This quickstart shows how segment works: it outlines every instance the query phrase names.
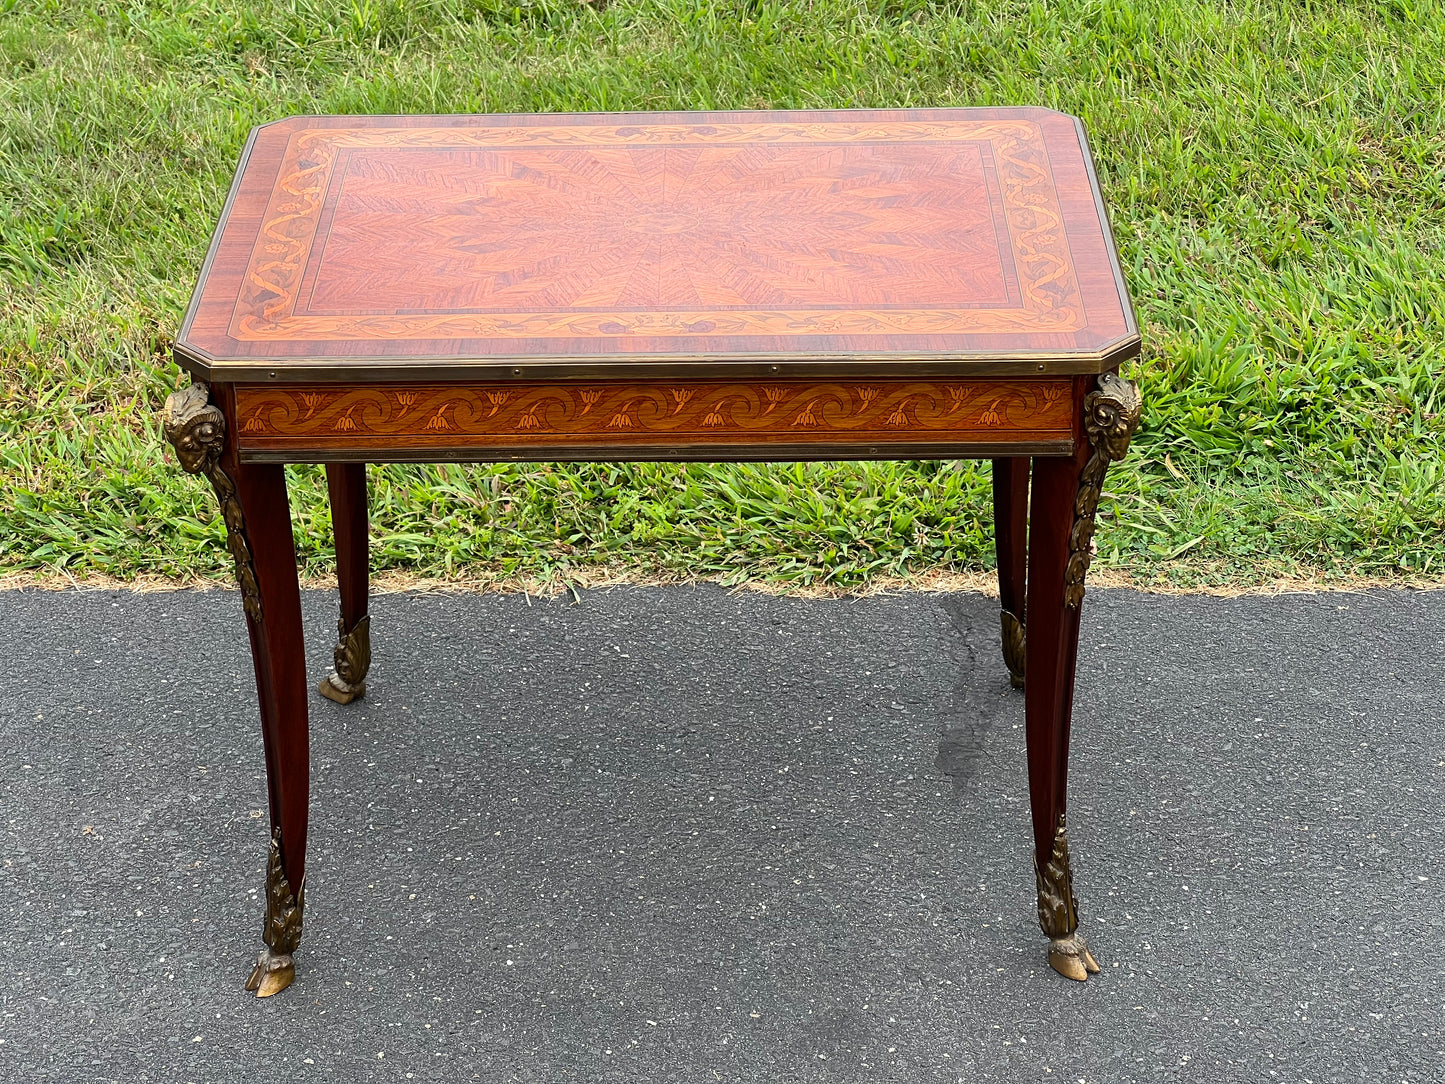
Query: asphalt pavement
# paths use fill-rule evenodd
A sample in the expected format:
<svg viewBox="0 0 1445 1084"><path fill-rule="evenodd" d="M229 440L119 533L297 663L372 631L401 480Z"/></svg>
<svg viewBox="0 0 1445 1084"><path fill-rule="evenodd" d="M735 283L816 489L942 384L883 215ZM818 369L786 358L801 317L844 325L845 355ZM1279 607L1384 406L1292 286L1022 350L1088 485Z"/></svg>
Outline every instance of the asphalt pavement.
<svg viewBox="0 0 1445 1084"><path fill-rule="evenodd" d="M1436 1082L1445 1080L1445 796L1445 592L1387 591L1226 599L1090 590L1078 669L1069 818L1083 925L1104 971L1081 985L1050 971L1035 914L1020 694L1011 691L998 650L997 603L979 595L912 594L825 602L701 588L616 588L545 600L514 595L394 595L375 598L368 698L346 707L311 698L313 792L305 931L295 986L264 1002L240 989L259 945L267 819L253 677L237 594L0 591L0 1081L359 1081L983 1081ZM305 594L313 684L324 674L334 630L334 597Z"/></svg>

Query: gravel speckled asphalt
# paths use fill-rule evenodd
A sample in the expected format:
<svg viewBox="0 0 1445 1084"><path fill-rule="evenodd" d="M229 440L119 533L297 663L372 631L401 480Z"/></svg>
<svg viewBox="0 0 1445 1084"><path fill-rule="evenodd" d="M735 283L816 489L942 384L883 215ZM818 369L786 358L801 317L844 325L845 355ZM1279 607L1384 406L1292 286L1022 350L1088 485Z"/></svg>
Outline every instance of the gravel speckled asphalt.
<svg viewBox="0 0 1445 1084"><path fill-rule="evenodd" d="M0 592L0 1081L691 1081L1437 1082L1445 1079L1445 833L1445 592L1396 591L1227 599L1092 590L1085 611L1070 792L1078 897L1104 973L1080 986L1050 972L1034 914L1020 694L1011 692L997 649L996 603L980 596L911 594L850 601L808 601L702 588L614 589L544 601L516 596L400 595L374 599L374 666L367 699L345 708L312 697L313 808L306 930L295 987L263 1003L240 989L260 941L265 790L251 666L235 593ZM329 658L333 597L305 594L314 682Z"/></svg>

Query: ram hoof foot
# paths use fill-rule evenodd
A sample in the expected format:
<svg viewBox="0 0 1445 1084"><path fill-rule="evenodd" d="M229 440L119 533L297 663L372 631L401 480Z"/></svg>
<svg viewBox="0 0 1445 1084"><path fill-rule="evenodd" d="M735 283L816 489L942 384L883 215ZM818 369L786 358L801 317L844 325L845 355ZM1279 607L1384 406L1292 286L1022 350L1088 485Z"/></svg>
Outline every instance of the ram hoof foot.
<svg viewBox="0 0 1445 1084"><path fill-rule="evenodd" d="M290 954L275 954L268 948L262 951L245 985L245 989L255 993L258 998L270 997L291 985L295 977L294 957Z"/></svg>
<svg viewBox="0 0 1445 1084"><path fill-rule="evenodd" d="M1048 959L1050 966L1057 972L1067 978L1077 981L1086 981L1089 974L1098 973L1100 968L1082 936L1075 933L1068 937L1052 940L1049 947Z"/></svg>
<svg viewBox="0 0 1445 1084"><path fill-rule="evenodd" d="M318 690L323 696L339 704L345 705L365 696L366 687L364 682L354 685L349 684L334 673L329 675L320 682Z"/></svg>

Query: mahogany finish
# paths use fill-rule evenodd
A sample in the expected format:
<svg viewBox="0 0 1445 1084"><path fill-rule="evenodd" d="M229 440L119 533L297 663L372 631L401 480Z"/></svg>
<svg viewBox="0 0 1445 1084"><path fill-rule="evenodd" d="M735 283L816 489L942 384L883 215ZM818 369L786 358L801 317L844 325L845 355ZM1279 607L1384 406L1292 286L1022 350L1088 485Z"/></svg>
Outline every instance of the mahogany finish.
<svg viewBox="0 0 1445 1084"><path fill-rule="evenodd" d="M248 615L261 710L273 829L263 953L251 984L264 997L291 982L304 902L308 774L307 695L295 555L282 463L325 462L336 536L341 612L333 673L319 691L341 705L363 696L370 660L365 462L370 460L993 458L1004 654L1016 685L1024 685L1040 921L1055 969L1079 980L1098 967L1078 929L1064 819L1070 717L1081 600L1104 470L1124 453L1141 412L1136 390L1112 374L1140 345L1080 122L1042 108L423 117L295 117L253 131L176 344L176 359L206 386L178 391L166 405L165 430L186 470L207 476L220 499Z"/></svg>
<svg viewBox="0 0 1445 1084"><path fill-rule="evenodd" d="M234 481L248 536L259 597L261 620L247 616L259 700L272 827L279 830L283 864L293 886L303 885L309 813L309 741L305 652L295 550L283 467L279 465L245 465L236 460L233 442L222 455L223 467ZM235 425L234 396L229 388L219 385L212 392L230 431Z"/></svg>
<svg viewBox="0 0 1445 1084"><path fill-rule="evenodd" d="M1039 458L1034 462L1028 544L1027 622L1025 706L1030 798L1037 856L1048 855L1059 818L1064 814L1072 701L1081 609L1065 605L1065 575L1070 553L1070 537L1074 524L1074 501L1088 449L1081 441L1079 451L1069 458Z"/></svg>
<svg viewBox="0 0 1445 1084"><path fill-rule="evenodd" d="M997 562L1001 608L1023 618L1026 586L1028 505L1029 498L1030 460L1022 457L993 459L993 504L995 524Z"/></svg>
<svg viewBox="0 0 1445 1084"><path fill-rule="evenodd" d="M328 463L326 469L337 559L342 626L348 631L368 613L368 524L365 465L361 463Z"/></svg>
<svg viewBox="0 0 1445 1084"><path fill-rule="evenodd" d="M1029 501L1030 459L1022 457L993 459L993 499L996 551L1004 658L1010 671L1011 683L1017 688L1024 688L1025 662L1022 648L1026 616L1027 532Z"/></svg>

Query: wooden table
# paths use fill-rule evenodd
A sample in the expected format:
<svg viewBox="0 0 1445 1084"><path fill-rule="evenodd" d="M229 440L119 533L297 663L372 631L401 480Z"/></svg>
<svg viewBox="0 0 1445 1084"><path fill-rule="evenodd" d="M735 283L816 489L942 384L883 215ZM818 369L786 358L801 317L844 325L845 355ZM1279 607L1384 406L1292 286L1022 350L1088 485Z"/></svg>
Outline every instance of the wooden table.
<svg viewBox="0 0 1445 1084"><path fill-rule="evenodd" d="M220 500L251 637L265 746L272 827L262 954L246 985L264 997L290 984L302 928L308 812L307 688L296 563L283 463L326 463L336 536L341 609L334 670L319 691L342 704L364 695L369 658L366 461L992 459L1004 662L1024 694L1039 917L1054 969L1077 980L1098 969L1078 930L1065 825L1065 783L1079 616L1101 485L1109 462L1124 455L1141 413L1138 392L1115 372L1140 344L1080 121L1042 108L808 112L289 118L252 132L174 349L195 382L167 400L163 425L184 469L207 476Z"/></svg>

